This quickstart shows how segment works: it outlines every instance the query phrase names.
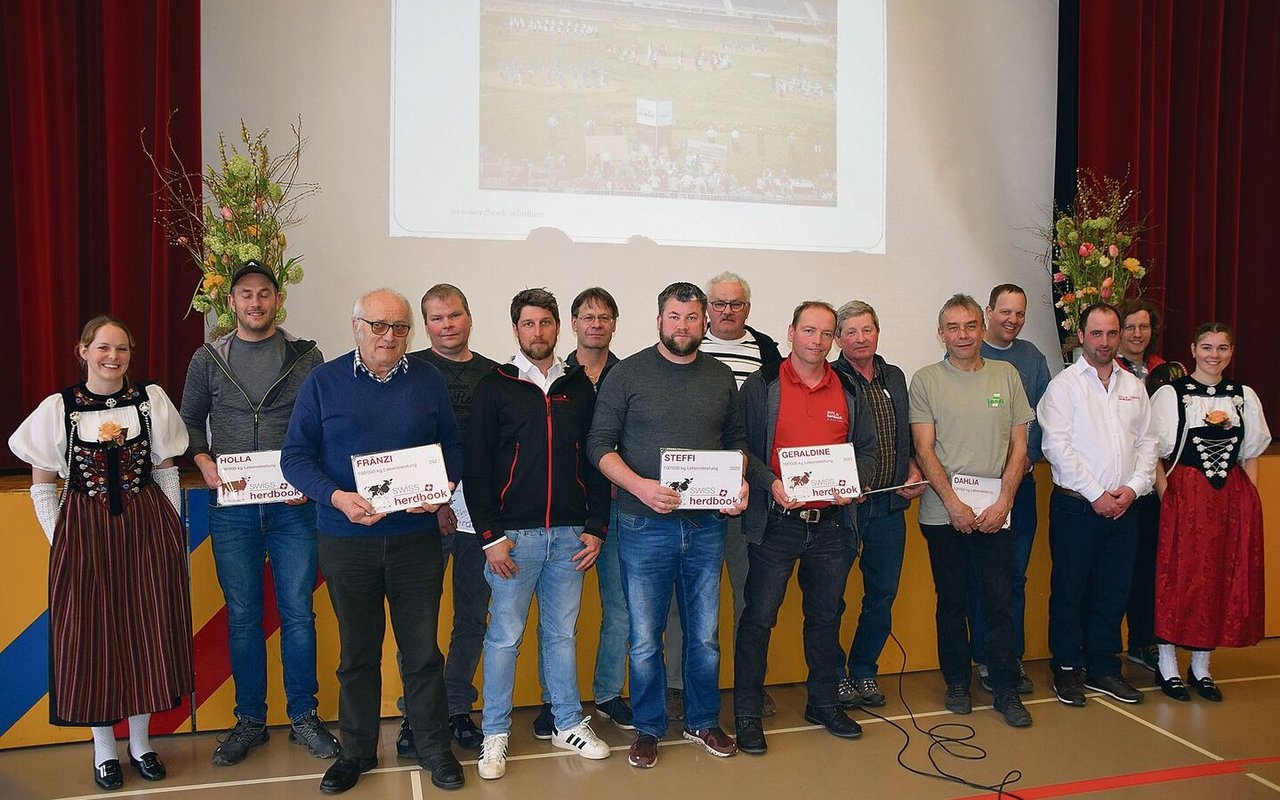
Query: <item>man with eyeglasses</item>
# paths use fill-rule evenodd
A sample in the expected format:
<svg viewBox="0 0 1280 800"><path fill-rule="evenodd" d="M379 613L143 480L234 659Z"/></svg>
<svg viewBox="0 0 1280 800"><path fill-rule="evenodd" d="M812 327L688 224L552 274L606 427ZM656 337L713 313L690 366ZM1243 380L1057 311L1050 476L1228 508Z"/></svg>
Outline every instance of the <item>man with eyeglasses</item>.
<svg viewBox="0 0 1280 800"><path fill-rule="evenodd" d="M443 676L444 658L435 639L444 572L436 504L413 507L406 513L379 513L357 492L351 457L437 443L443 451L451 488L460 479L463 441L443 378L433 365L405 356L413 318L407 299L388 289L367 292L356 301L351 317L356 350L313 369L300 391L282 449L281 466L287 481L317 503L318 556L338 625L340 646L339 681L339 724L342 737L342 754L324 775L319 788L326 793L344 792L357 784L360 775L376 767L381 705L381 662L387 605L401 656L406 715L413 730L420 764L439 788L456 789L464 784L463 770L451 750Z"/></svg>

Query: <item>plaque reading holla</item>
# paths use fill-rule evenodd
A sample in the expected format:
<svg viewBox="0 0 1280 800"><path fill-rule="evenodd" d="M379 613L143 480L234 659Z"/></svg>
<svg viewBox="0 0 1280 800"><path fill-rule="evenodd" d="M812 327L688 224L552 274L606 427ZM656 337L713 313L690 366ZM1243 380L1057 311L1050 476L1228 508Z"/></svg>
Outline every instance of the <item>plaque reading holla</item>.
<svg viewBox="0 0 1280 800"><path fill-rule="evenodd" d="M743 455L737 450L715 451L662 448L661 452L659 482L681 493L680 509L717 510L734 505L742 488L743 472Z"/></svg>
<svg viewBox="0 0 1280 800"><path fill-rule="evenodd" d="M229 506L281 502L303 498L302 494L284 479L280 466L280 450L273 450L221 455L216 458L217 471L221 482L217 491L217 501L219 506Z"/></svg>
<svg viewBox="0 0 1280 800"><path fill-rule="evenodd" d="M376 453L355 455L351 457L357 492L373 505L375 513L389 513L427 504L435 505L448 503L451 496L442 450L437 443L422 446Z"/></svg>

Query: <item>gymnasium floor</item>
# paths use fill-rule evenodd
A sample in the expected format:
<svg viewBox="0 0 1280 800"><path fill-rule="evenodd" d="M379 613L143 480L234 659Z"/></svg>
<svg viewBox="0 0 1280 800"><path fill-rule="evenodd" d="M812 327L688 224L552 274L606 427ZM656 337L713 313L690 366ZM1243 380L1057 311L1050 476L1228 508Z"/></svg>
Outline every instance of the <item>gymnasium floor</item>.
<svg viewBox="0 0 1280 800"><path fill-rule="evenodd" d="M1029 730L1010 730L986 704L964 718L942 711L942 685L936 672L910 674L881 680L890 702L880 711L911 734L903 760L916 769L929 770L928 736L913 727L905 704L909 704L921 729L954 721L973 726L972 743L987 752L982 760L965 760L934 750L939 767L977 784L995 785L1016 769L1022 777L1007 786L1006 797L1243 800L1249 798L1280 798L1280 638L1246 650L1216 652L1212 670L1227 699L1219 705L1198 699L1179 704L1157 691L1150 673L1126 662L1125 673L1146 694L1144 703L1131 706L1091 694L1085 708L1068 708L1052 697L1047 661L1027 664L1037 688L1027 705L1036 720ZM896 762L905 737L887 723L856 711L865 735L857 741L839 740L803 721L804 687L792 685L770 688L780 710L766 724L769 754L717 759L681 740L674 724L654 770L637 770L626 765L626 749L633 736L603 721L593 727L615 750L607 761L588 761L531 738L532 709L517 711L506 778L482 782L474 771L474 753L458 753L466 767L467 786L453 795L493 798L651 798L678 797L802 799L832 797L915 799L997 797L992 791L910 774ZM124 790L102 794L92 782L89 744L62 745L0 752L0 799L19 800L146 796L198 800L321 797L317 783L326 766L288 742L286 729L274 729L270 742L233 768L213 768L208 761L217 739L213 734L174 736L153 741L170 771L168 780L148 785L126 764ZM343 797L409 800L444 795L416 765L393 757L398 721L386 720L382 730L382 764ZM725 693L722 718L731 733L731 698ZM991 701L974 681L975 703ZM962 734L953 726L939 733Z"/></svg>

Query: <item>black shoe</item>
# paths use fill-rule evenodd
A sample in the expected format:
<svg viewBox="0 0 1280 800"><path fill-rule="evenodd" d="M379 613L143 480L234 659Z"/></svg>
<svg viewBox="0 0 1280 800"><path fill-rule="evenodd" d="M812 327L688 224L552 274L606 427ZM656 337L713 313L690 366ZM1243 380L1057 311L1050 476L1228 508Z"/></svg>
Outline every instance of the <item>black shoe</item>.
<svg viewBox="0 0 1280 800"><path fill-rule="evenodd" d="M947 710L954 714L965 715L970 714L972 710L972 702L969 686L962 684L953 684L948 686L944 700L944 704Z"/></svg>
<svg viewBox="0 0 1280 800"><path fill-rule="evenodd" d="M378 761L376 757L366 758L356 758L344 756L340 756L326 771L320 783L320 790L325 793L334 794L347 791L356 785L361 774L377 767Z"/></svg>
<svg viewBox="0 0 1280 800"><path fill-rule="evenodd" d="M736 716L735 720L738 749L743 752L756 755L767 753L767 745L760 717Z"/></svg>
<svg viewBox="0 0 1280 800"><path fill-rule="evenodd" d="M398 757L402 759L417 759L418 755L413 731L406 717L402 719L402 723L396 741L396 752Z"/></svg>
<svg viewBox="0 0 1280 800"><path fill-rule="evenodd" d="M862 734L861 726L847 715L838 705L832 706L818 706L806 705L804 719L811 723L821 725L829 732L838 737L849 739L859 738Z"/></svg>
<svg viewBox="0 0 1280 800"><path fill-rule="evenodd" d="M1016 663L1018 675L1017 684L1017 690L1019 694L1034 694L1034 684L1031 678L1027 674L1020 659Z"/></svg>
<svg viewBox="0 0 1280 800"><path fill-rule="evenodd" d="M631 731L636 729L633 723L633 710L624 698L618 696L603 702L594 703L598 715L612 721L615 726L623 730Z"/></svg>
<svg viewBox="0 0 1280 800"><path fill-rule="evenodd" d="M448 751L420 758L419 763L422 768L430 772L432 784L441 789L454 789L461 788L464 783L464 775L462 766L452 752Z"/></svg>
<svg viewBox="0 0 1280 800"><path fill-rule="evenodd" d="M1191 697L1187 687L1179 677L1175 675L1171 678L1165 679L1157 668L1156 673L1156 681L1162 692L1167 696L1177 701L1184 702L1190 701Z"/></svg>
<svg viewBox="0 0 1280 800"><path fill-rule="evenodd" d="M1032 717L1023 705L1017 691L1003 693L995 699L994 709L1001 714L1005 723L1013 727L1026 727L1032 725Z"/></svg>
<svg viewBox="0 0 1280 800"><path fill-rule="evenodd" d="M448 722L453 740L462 748L470 750L479 750L483 742L483 735L472 719L469 713L459 713L449 717Z"/></svg>
<svg viewBox="0 0 1280 800"><path fill-rule="evenodd" d="M1187 675L1189 685L1194 688L1201 698L1214 702L1220 702L1224 699L1222 694L1211 677L1207 676L1200 678L1196 677L1189 665Z"/></svg>
<svg viewBox="0 0 1280 800"><path fill-rule="evenodd" d="M95 767L94 780L97 785L103 789L109 791L120 789L123 785L123 773L118 759L110 759L100 764Z"/></svg>
<svg viewBox="0 0 1280 800"><path fill-rule="evenodd" d="M341 750L339 742L328 729L323 721L313 710L292 722L289 737L290 742L305 746L313 757L323 759L335 758Z"/></svg>
<svg viewBox="0 0 1280 800"><path fill-rule="evenodd" d="M993 692L993 686L991 682L988 668L985 664L979 663L976 666L976 670L979 680L980 685L986 692Z"/></svg>
<svg viewBox="0 0 1280 800"><path fill-rule="evenodd" d="M533 736L539 740L550 740L554 732L554 718L550 703L543 703L540 712L534 721L532 726Z"/></svg>
<svg viewBox="0 0 1280 800"><path fill-rule="evenodd" d="M855 709L861 707L863 703L863 698L853 680L849 678L841 678L837 685L837 694L840 705L846 709Z"/></svg>
<svg viewBox="0 0 1280 800"><path fill-rule="evenodd" d="M863 678L855 681L856 687L861 697L861 702L864 707L880 707L885 705L886 699L875 678Z"/></svg>
<svg viewBox="0 0 1280 800"><path fill-rule="evenodd" d="M235 726L220 737L220 743L213 753L212 764L216 766L228 766L236 764L243 760L250 749L265 744L269 737L265 724L238 717Z"/></svg>
<svg viewBox="0 0 1280 800"><path fill-rule="evenodd" d="M1148 646L1130 647L1126 655L1128 661L1135 664L1142 666L1154 672L1158 670L1158 651L1156 645L1146 645Z"/></svg>
<svg viewBox="0 0 1280 800"><path fill-rule="evenodd" d="M1144 695L1119 674L1098 677L1090 676L1084 681L1085 687L1090 690L1100 692L1122 702L1132 704L1142 703Z"/></svg>
<svg viewBox="0 0 1280 800"><path fill-rule="evenodd" d="M135 759L129 751L129 759L130 763L144 780L153 781L163 780L167 775L166 768L155 752L144 753L140 759Z"/></svg>
<svg viewBox="0 0 1280 800"><path fill-rule="evenodd" d="M669 687L666 691L665 700L667 713L669 720L679 721L684 719L683 693L682 689Z"/></svg>
<svg viewBox="0 0 1280 800"><path fill-rule="evenodd" d="M1081 707L1085 705L1083 670L1076 668L1056 668L1053 672L1053 684L1056 695L1060 702L1070 706Z"/></svg>

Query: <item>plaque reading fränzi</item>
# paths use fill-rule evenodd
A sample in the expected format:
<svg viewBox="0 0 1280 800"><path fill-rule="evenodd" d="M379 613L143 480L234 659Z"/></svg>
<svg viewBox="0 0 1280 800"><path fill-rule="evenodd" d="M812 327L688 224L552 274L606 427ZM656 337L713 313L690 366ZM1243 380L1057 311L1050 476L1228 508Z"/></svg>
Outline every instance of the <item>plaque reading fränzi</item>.
<svg viewBox="0 0 1280 800"><path fill-rule="evenodd" d="M304 496L284 479L280 466L280 450L273 450L221 455L216 458L217 471L221 482L217 492L217 501L219 506L230 506L279 502L300 499Z"/></svg>
<svg viewBox="0 0 1280 800"><path fill-rule="evenodd" d="M451 495L442 451L438 443L416 447L366 454L358 454L351 457L357 492L372 504L375 513L389 513L426 504L443 504L448 502Z"/></svg>
<svg viewBox="0 0 1280 800"><path fill-rule="evenodd" d="M820 500L833 500L837 497L858 497L861 493L854 449L850 443L778 448L781 477L786 493L794 500L805 502Z"/></svg>
<svg viewBox="0 0 1280 800"><path fill-rule="evenodd" d="M741 452L734 450L716 451L663 448L661 454L659 481L664 485L674 489L681 494L680 509L720 509L732 506L737 500L742 487L743 457Z"/></svg>

